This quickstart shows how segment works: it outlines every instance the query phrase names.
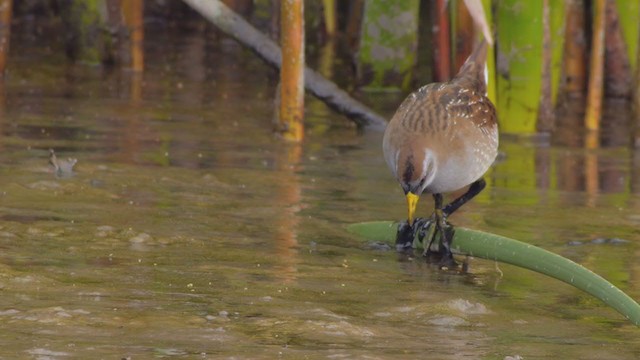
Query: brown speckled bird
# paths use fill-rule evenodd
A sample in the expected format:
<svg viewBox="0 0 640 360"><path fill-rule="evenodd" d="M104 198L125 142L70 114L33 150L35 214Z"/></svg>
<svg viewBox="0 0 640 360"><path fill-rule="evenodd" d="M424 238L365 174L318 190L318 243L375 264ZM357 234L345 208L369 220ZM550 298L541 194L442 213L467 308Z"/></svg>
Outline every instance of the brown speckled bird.
<svg viewBox="0 0 640 360"><path fill-rule="evenodd" d="M399 250L412 247L414 235L434 224L433 240L437 233L442 234L441 266L455 265L450 248L453 232L446 220L448 216L480 192L486 186L482 177L496 158L498 145L498 131L496 111L492 103L486 96L486 86L484 78L484 68L487 51L486 41L482 41L474 50L455 77L450 82L428 84L409 95L400 106L386 128L383 140L384 157L393 174L399 182L406 196L408 208L408 221L399 226L396 245ZM422 193L433 194L435 201L435 211L430 219L413 219L418 199ZM443 194L460 189L470 184L467 192L443 207ZM429 250L430 244L424 247Z"/></svg>

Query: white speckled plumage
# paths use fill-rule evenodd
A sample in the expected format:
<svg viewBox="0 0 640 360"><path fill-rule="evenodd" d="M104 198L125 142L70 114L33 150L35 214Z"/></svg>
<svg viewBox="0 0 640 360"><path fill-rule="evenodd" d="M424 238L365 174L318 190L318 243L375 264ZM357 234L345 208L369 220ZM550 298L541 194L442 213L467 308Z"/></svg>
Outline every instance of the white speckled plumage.
<svg viewBox="0 0 640 360"><path fill-rule="evenodd" d="M387 127L383 140L383 148L386 162L406 193L411 192L418 196L424 193L437 194L451 192L464 187L481 178L491 165L497 155L498 141L498 128L495 109L493 105L485 95L484 64L486 56L486 44L483 43L476 48L457 76L451 82L431 84L422 87L411 94L400 106Z"/></svg>

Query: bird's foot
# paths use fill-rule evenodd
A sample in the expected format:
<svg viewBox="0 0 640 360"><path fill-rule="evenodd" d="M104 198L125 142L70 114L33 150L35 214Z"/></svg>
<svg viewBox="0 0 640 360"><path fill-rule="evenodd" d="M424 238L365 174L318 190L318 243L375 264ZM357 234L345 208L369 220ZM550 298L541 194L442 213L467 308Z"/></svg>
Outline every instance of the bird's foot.
<svg viewBox="0 0 640 360"><path fill-rule="evenodd" d="M403 253L406 252L413 252L413 241L415 237L414 227L413 227L406 221L402 221L404 222L399 223L396 236L396 250Z"/></svg>
<svg viewBox="0 0 640 360"><path fill-rule="evenodd" d="M424 251L423 255L428 263L437 263L440 269L452 269L456 268L458 264L454 260L451 250L451 245L455 229L446 219L448 215L441 210L436 210L429 219L422 219L420 226L416 231L419 239L423 244ZM439 235L440 239L436 250L433 249L434 241ZM429 242L425 244L424 240L428 236Z"/></svg>
<svg viewBox="0 0 640 360"><path fill-rule="evenodd" d="M438 219L435 212L428 218L417 218L414 224L414 233L418 236L418 241L422 244L424 251L425 256L433 252L432 247L433 244L438 232ZM425 244L425 238L428 238L428 243Z"/></svg>
<svg viewBox="0 0 640 360"><path fill-rule="evenodd" d="M411 226L407 221L399 222L396 237L396 250L399 252L404 252L413 250L413 245L414 239L418 236L419 241L422 242L432 224L434 223L433 217L428 219L422 218L416 218Z"/></svg>
<svg viewBox="0 0 640 360"><path fill-rule="evenodd" d="M423 244L424 251L423 255L427 262L437 264L440 269L448 270L457 268L458 265L454 259L451 250L451 244L455 229L446 219L448 215L441 210L437 210L428 218L416 218L412 226L406 221L401 222L398 226L396 237L396 249L398 253L413 254L413 242L417 235L419 241ZM434 251L434 240L439 236L439 241Z"/></svg>
<svg viewBox="0 0 640 360"><path fill-rule="evenodd" d="M454 228L449 223L445 221L442 226L441 231L442 234L441 239L441 244L442 248L441 250L442 256L439 263L439 267L442 269L455 269L458 265L454 259L451 250L451 245L453 238L454 232Z"/></svg>

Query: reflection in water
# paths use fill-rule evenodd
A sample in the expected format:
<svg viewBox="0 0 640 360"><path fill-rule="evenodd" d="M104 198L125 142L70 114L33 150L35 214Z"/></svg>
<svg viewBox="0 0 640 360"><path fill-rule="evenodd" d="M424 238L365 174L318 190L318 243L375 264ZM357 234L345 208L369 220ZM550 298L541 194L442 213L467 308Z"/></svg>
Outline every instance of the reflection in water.
<svg viewBox="0 0 640 360"><path fill-rule="evenodd" d="M5 109L6 109L5 86L4 81L0 80L0 154L3 150L4 146L4 137L6 130L5 131L6 123L6 113Z"/></svg>
<svg viewBox="0 0 640 360"><path fill-rule="evenodd" d="M599 147L599 132L593 131L586 131L585 136L585 148L586 152L585 159L585 190L587 194L586 205L594 208L600 185L599 179L598 158L596 152Z"/></svg>
<svg viewBox="0 0 640 360"><path fill-rule="evenodd" d="M282 209L281 213L277 214L275 223L276 229L274 238L276 251L278 258L278 262L276 273L285 283L290 283L296 281L297 265L299 261L298 250L298 227L299 225L298 214L302 207L301 188L298 177L297 172L300 165L302 153L302 144L289 144L278 155L276 162L280 177L277 191L274 199L276 207Z"/></svg>
<svg viewBox="0 0 640 360"><path fill-rule="evenodd" d="M635 148L637 149L632 150L630 156L631 154L630 168L631 166L630 185L630 189L632 194L640 194L640 148Z"/></svg>
<svg viewBox="0 0 640 360"><path fill-rule="evenodd" d="M130 103L133 108L140 106L142 99L143 94L142 93L143 79L143 75L140 73L130 73L128 79L130 82Z"/></svg>
<svg viewBox="0 0 640 360"><path fill-rule="evenodd" d="M140 150L141 146L140 141L140 135L143 131L142 125L143 121L141 118L142 114L140 112L142 104L143 94L143 85L144 73L140 72L129 72L122 75L125 82L129 81L129 98L128 105L123 108L125 114L122 114L126 120L125 126L122 135L122 142L118 149L116 156L118 160L124 163L134 163L137 154Z"/></svg>
<svg viewBox="0 0 640 360"><path fill-rule="evenodd" d="M551 157L552 157L550 148L547 146L540 146L536 148L535 157L535 169L534 171L536 176L535 178L536 180L535 187L540 190L548 191L551 187Z"/></svg>
<svg viewBox="0 0 640 360"><path fill-rule="evenodd" d="M622 154L624 148L630 148L633 142L632 135L631 111L628 99L607 99L602 121L602 127L599 132L587 131L583 125L584 99L578 98L564 100L562 107L558 109L559 115L559 124L553 137L553 143L558 146L567 147L566 154L559 164L560 175L558 180L560 189L570 191L586 191L586 204L591 207L596 206L596 201L599 193L624 193L628 191L637 194L637 187L633 186L634 173L633 166L629 167L628 171L621 170L619 162L626 162ZM583 152L576 151L575 148L584 148Z"/></svg>

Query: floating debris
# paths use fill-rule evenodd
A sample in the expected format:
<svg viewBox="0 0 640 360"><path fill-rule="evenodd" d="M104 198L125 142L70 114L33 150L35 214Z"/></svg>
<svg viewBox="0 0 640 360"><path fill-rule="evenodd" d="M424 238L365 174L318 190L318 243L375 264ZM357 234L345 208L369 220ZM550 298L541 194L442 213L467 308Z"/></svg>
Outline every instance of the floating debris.
<svg viewBox="0 0 640 360"><path fill-rule="evenodd" d="M73 167L77 164L77 159L73 158L62 159L58 159L53 149L49 149L49 160L50 164L54 166L54 173L56 177L61 178L66 178L70 177L74 175Z"/></svg>
<svg viewBox="0 0 640 360"><path fill-rule="evenodd" d="M601 245L607 244L612 245L619 245L629 243L629 240L626 240L621 238L617 238L613 237L615 238L596 238L590 241L584 241L576 240L568 242L567 245L572 246L579 246L588 244Z"/></svg>
<svg viewBox="0 0 640 360"><path fill-rule="evenodd" d="M383 251L388 251L392 250L392 247L388 244L384 242L380 241L372 241L374 242L369 242L367 245L368 248L372 250Z"/></svg>
<svg viewBox="0 0 640 360"><path fill-rule="evenodd" d="M430 319L426 322L430 324L430 325L448 327L469 326L469 322L462 318L461 317L440 315Z"/></svg>
<svg viewBox="0 0 640 360"><path fill-rule="evenodd" d="M485 305L479 302L472 302L468 300L459 298L451 301L446 304L450 309L461 313L465 315L481 315L490 313L490 312Z"/></svg>
<svg viewBox="0 0 640 360"><path fill-rule="evenodd" d="M145 233L141 233L129 239L130 242L133 243L148 243L152 241L153 239L150 234Z"/></svg>

